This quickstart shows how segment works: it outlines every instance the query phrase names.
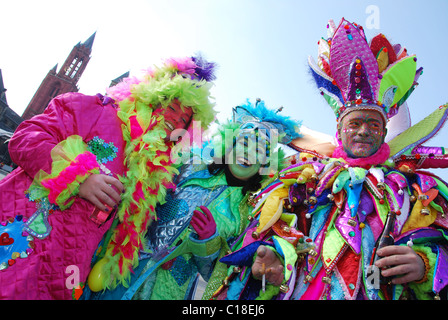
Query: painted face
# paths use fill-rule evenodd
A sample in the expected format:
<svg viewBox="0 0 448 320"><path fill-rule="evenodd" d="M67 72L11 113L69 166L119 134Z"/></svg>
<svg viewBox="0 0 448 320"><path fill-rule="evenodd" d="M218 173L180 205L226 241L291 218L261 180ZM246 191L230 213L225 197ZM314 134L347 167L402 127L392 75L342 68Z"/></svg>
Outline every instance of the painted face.
<svg viewBox="0 0 448 320"><path fill-rule="evenodd" d="M240 180L245 181L249 179L259 172L261 165L266 163L266 141L263 139L257 139L257 137L254 133L250 134L245 133L239 135L236 139L235 146L227 153L226 159L229 169L233 176Z"/></svg>
<svg viewBox="0 0 448 320"><path fill-rule="evenodd" d="M385 125L382 116L377 111L371 110L357 110L349 113L342 119L338 128L341 141L345 152L352 158L359 158L368 157L376 153L384 141L386 133Z"/></svg>
<svg viewBox="0 0 448 320"><path fill-rule="evenodd" d="M183 111L178 100L174 99L167 107L163 109L159 109L161 113L164 117L164 119L166 126L166 131L167 135L165 139L166 141L170 141L170 137L172 132L177 129L187 129L189 125L193 115L193 111L191 107L183 107ZM180 137L180 135L176 133L176 138Z"/></svg>

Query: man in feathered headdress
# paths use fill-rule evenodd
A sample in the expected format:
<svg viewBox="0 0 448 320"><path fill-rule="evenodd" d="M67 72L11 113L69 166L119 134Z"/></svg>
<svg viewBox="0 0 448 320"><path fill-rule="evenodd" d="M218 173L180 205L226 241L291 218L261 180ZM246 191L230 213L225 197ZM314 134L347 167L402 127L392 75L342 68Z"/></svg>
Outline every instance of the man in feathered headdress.
<svg viewBox="0 0 448 320"><path fill-rule="evenodd" d="M133 268L137 267L139 250L143 247L145 232L156 216L155 207L164 201L167 190L173 186L172 179L177 172L169 155L174 143L170 138L171 132L177 129L188 129L193 121L200 121L204 130L213 121L215 113L209 97L214 64L198 56L179 59L169 59L162 66L149 70L142 79L129 78L109 90L109 96L88 96L78 93L67 93L52 100L44 113L22 123L10 141L11 158L20 166L0 183L0 197L4 200L0 212L0 228L2 253L0 257L0 299L70 299L79 297L91 268L91 259L103 236L112 224L116 225L103 253L109 260L103 265L104 281L101 285L111 285L110 276L117 282L126 282Z"/></svg>
<svg viewBox="0 0 448 320"><path fill-rule="evenodd" d="M337 118L337 145L330 157L321 155L317 150L302 148L299 139L293 142L300 152L297 163L280 172L279 181L283 182L285 208L277 209L296 213L299 227L314 245L307 250L279 249L278 244L261 246L251 269L255 278L281 285L282 292L292 299L365 299L440 298L445 290L448 258L447 233L448 224L447 217L448 185L438 177L418 169L436 167L448 167L448 157L442 148L423 147L421 144L431 138L443 124L448 114L447 105L443 105L419 123L385 143L388 120L395 115L414 89L421 72L416 66L416 56L407 56L407 51L399 45L391 45L385 36L380 34L367 43L362 27L343 19L337 27L331 20L328 26L328 38L319 40L319 52L317 64L310 57L309 62L311 72L322 95L332 108ZM295 237L287 230L282 237L292 244ZM286 277L297 271L297 280L286 282ZM225 259L232 262L232 256L239 256L237 251ZM265 221L262 210L260 222Z"/></svg>

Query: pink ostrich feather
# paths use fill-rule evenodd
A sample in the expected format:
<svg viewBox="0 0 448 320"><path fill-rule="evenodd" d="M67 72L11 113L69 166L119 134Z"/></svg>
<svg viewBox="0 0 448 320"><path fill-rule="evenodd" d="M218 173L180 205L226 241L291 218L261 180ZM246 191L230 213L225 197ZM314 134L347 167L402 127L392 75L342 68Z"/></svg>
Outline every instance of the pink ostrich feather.
<svg viewBox="0 0 448 320"><path fill-rule="evenodd" d="M141 80L136 77L132 77L124 78L123 80L116 85L112 87L106 89L106 91L113 99L117 101L121 101L127 99L131 94L131 88L132 86L141 82Z"/></svg>
<svg viewBox="0 0 448 320"><path fill-rule="evenodd" d="M180 71L180 72L188 74L193 74L195 73L195 69L197 66L193 60L189 57L185 57L181 58L170 58L165 61L166 64L174 67Z"/></svg>

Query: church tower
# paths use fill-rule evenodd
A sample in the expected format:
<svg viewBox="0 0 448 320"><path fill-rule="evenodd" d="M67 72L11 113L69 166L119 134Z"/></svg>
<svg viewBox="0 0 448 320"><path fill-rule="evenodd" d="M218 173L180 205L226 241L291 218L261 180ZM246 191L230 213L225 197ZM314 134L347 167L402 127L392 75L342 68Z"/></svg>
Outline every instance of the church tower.
<svg viewBox="0 0 448 320"><path fill-rule="evenodd" d="M44 79L21 117L25 120L30 119L35 115L43 113L51 99L52 99L58 95L69 92L78 92L77 84L90 59L90 56L96 32L95 32L83 43L80 42L74 46L70 54L59 71L57 73L57 64L50 70Z"/></svg>

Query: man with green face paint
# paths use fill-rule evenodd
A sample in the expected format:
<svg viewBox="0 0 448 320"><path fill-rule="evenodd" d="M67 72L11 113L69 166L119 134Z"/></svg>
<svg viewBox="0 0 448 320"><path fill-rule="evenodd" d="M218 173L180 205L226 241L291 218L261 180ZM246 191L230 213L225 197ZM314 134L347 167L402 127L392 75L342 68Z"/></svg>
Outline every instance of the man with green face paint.
<svg viewBox="0 0 448 320"><path fill-rule="evenodd" d="M274 130L270 131L272 129L253 122L247 122L237 131L237 135L232 146L225 156L225 161L232 176L245 182L258 173L267 164L270 150L270 141L273 140L275 146L277 138Z"/></svg>
<svg viewBox="0 0 448 320"><path fill-rule="evenodd" d="M261 163L266 159L265 153L266 147L266 142L259 140L262 143L257 143L253 133L249 136L243 136L241 133L237 138L236 144L232 151L226 155L226 162L232 175L240 180L245 181L249 179L257 173L261 167ZM262 150L258 151L258 144L263 144Z"/></svg>
<svg viewBox="0 0 448 320"><path fill-rule="evenodd" d="M129 289L119 285L116 289L91 294L89 299L141 299L166 300L193 299L198 279L200 274L208 283L203 297L207 298L220 284L219 276L227 266L215 261L228 251L231 243L246 227L251 217L250 203L252 194L272 178L272 174L278 170L278 161L283 159L283 153L275 149L278 142L287 143L298 136L298 124L288 118L268 109L262 101L257 101L256 106L247 100L247 104L234 108L232 121L219 126L218 131L211 143L207 143L200 155L196 154L180 167L180 174L174 178L176 189L167 193L165 204L156 207L157 217L148 231L147 245L140 253L139 267L131 277ZM264 120L268 115L270 120Z"/></svg>

